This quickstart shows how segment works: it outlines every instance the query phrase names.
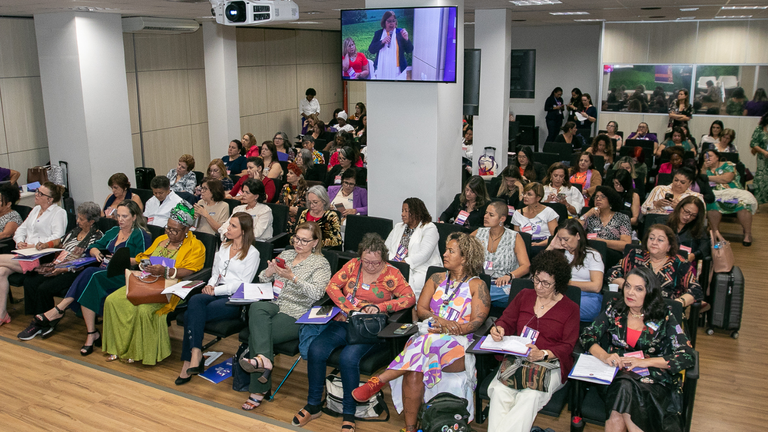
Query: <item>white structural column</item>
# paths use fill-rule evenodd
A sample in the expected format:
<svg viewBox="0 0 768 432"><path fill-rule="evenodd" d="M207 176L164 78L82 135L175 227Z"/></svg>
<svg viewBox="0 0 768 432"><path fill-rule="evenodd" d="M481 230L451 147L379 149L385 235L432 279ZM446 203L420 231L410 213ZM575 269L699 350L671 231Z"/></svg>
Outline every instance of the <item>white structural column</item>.
<svg viewBox="0 0 768 432"><path fill-rule="evenodd" d="M241 136L238 85L236 34L236 27L220 25L213 22L203 22L205 72L210 154L214 155L225 154L230 140Z"/></svg>
<svg viewBox="0 0 768 432"><path fill-rule="evenodd" d="M115 172L122 172L134 179L134 167L121 18L118 14L62 12L64 13L36 14L34 18L50 157L53 163L63 160L70 164L70 191L77 202L92 201L101 203L108 190L106 181Z"/></svg>
<svg viewBox="0 0 768 432"><path fill-rule="evenodd" d="M366 0L366 8L392 8L418 6L458 6L457 17L457 83L371 82L367 82L368 142L368 183L369 215L390 218L396 223L400 221L402 202L409 197L418 197L422 199L435 220L461 189L461 135L463 90L463 26L464 0L426 0L422 1L406 0ZM411 37L415 45L419 43L418 28Z"/></svg>
<svg viewBox="0 0 768 432"><path fill-rule="evenodd" d="M479 103L479 115L473 118L473 173L478 174L478 158L484 154L484 147L496 147L495 157L501 171L507 164L508 140L509 104L511 45L511 12L507 9L497 9L485 10L477 9L475 13L475 48L481 50L481 65Z"/></svg>

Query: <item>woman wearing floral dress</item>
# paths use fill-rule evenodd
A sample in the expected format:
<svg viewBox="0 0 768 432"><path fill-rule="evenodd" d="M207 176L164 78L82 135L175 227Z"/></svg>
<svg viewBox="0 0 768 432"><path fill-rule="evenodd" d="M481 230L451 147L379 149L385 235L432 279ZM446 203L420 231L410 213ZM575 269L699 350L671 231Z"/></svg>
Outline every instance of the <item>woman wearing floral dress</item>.
<svg viewBox="0 0 768 432"><path fill-rule="evenodd" d="M765 158L768 158L768 112L761 117L761 118L758 126L753 133L750 145L752 154L757 156L757 169L754 178L754 183L756 187L755 196L759 205L768 202L768 163Z"/></svg>

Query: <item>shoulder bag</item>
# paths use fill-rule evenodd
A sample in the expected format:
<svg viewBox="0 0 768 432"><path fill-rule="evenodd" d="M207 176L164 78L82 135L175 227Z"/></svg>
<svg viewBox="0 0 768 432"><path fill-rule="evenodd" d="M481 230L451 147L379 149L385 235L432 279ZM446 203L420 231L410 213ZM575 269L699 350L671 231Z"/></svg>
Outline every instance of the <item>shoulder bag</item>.
<svg viewBox="0 0 768 432"><path fill-rule="evenodd" d="M725 240L719 232L715 231L711 237L711 243L712 249L711 249L713 268L714 273L727 273L732 270L735 262L733 253L729 242ZM717 237L717 242L715 238L715 237Z"/></svg>
<svg viewBox="0 0 768 432"><path fill-rule="evenodd" d="M177 279L166 279L161 276L150 275L146 277L142 278L138 276L133 272L129 270L125 270L126 290L126 298L135 306L152 303L160 303L165 304L169 302L169 295L161 294L164 289L177 283Z"/></svg>
<svg viewBox="0 0 768 432"><path fill-rule="evenodd" d="M347 344L377 344L383 341L376 335L386 327L388 318L387 314L380 313L374 314L368 314L358 313L360 314L350 315L348 319L347 334ZM361 275L362 263L358 270L356 285L352 293L352 298L355 298L358 287L361 283Z"/></svg>
<svg viewBox="0 0 768 432"><path fill-rule="evenodd" d="M506 355L502 361L497 378L501 383L512 389L518 390L529 389L545 392L549 391L550 373L559 373L560 365L557 359L533 362L521 357Z"/></svg>

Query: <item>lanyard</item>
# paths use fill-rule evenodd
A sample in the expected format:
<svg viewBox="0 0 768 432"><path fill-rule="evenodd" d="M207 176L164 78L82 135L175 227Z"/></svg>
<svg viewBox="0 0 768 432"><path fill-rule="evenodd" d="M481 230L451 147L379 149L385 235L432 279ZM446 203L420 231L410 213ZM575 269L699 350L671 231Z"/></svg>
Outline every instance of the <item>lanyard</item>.
<svg viewBox="0 0 768 432"><path fill-rule="evenodd" d="M465 276L462 280L455 288L451 294L446 298L444 296L443 301L443 305L448 305L457 295L461 286L467 280L467 276ZM449 274L447 274L446 277L447 284L446 289L446 295L448 290L449 289L451 288L451 282L449 278Z"/></svg>

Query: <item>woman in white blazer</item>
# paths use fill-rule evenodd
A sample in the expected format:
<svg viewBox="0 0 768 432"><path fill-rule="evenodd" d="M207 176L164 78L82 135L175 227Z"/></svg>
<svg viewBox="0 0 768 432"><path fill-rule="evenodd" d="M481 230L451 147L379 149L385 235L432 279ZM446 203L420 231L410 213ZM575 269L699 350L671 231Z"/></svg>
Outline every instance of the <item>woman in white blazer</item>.
<svg viewBox="0 0 768 432"><path fill-rule="evenodd" d="M439 234L424 203L418 198L409 198L403 201L401 213L402 222L397 223L386 239L386 245L389 250L389 260L403 261L410 265L409 284L418 298L425 283L427 269L431 266L442 266L443 263L438 248Z"/></svg>

